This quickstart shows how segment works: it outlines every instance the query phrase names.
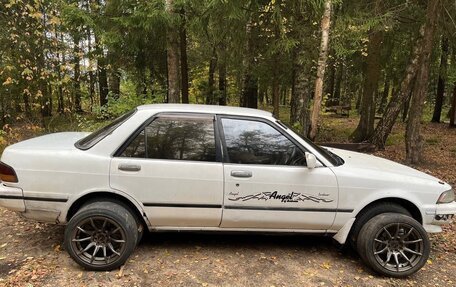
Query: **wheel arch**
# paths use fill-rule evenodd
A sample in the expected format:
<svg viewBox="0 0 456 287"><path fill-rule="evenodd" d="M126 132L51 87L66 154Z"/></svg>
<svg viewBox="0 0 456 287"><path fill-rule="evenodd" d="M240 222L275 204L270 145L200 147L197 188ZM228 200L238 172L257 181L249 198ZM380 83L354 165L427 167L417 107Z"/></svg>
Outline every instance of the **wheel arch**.
<svg viewBox="0 0 456 287"><path fill-rule="evenodd" d="M378 204L387 203L394 203L399 205L403 207L409 211L413 218L419 222L421 224L423 224L423 217L420 210L415 203L406 199L397 197L388 197L384 198L381 198L373 201L366 205L362 208L359 211L355 216L356 220L357 219L367 210L373 206Z"/></svg>
<svg viewBox="0 0 456 287"><path fill-rule="evenodd" d="M352 234L353 230L356 225L357 221L361 218L364 213L371 208L376 205L386 203L393 203L399 205L403 207L408 211L409 211L413 218L421 224L423 224L423 216L420 210L416 204L409 200L403 198L395 197L383 197L372 201L360 208L345 224L334 236L333 238L340 243L344 244L348 238L350 234Z"/></svg>
<svg viewBox="0 0 456 287"><path fill-rule="evenodd" d="M145 213L140 206L136 204L129 198L121 194L112 192L104 191L94 191L83 195L76 199L70 206L66 215L66 222L68 222L84 204L94 201L101 200L116 202L120 203L132 211L137 218L145 227L150 228L150 223Z"/></svg>

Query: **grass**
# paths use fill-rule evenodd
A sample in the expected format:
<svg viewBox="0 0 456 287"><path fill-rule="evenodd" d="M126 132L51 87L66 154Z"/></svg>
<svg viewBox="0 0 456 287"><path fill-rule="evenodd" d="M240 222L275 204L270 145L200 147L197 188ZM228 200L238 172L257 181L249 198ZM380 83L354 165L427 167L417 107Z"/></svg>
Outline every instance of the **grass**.
<svg viewBox="0 0 456 287"><path fill-rule="evenodd" d="M430 145L436 145L440 143L441 139L439 137L435 136L428 138L425 139L425 142Z"/></svg>
<svg viewBox="0 0 456 287"><path fill-rule="evenodd" d="M404 141L404 135L401 133L392 133L387 139L386 144L384 145L388 146L392 146L402 144Z"/></svg>

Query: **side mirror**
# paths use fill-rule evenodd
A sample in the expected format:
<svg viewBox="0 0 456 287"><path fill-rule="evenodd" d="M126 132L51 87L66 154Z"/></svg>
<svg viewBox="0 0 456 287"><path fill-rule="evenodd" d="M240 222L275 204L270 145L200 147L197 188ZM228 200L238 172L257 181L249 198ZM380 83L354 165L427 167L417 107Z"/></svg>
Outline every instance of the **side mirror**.
<svg viewBox="0 0 456 287"><path fill-rule="evenodd" d="M317 160L314 154L306 152L305 154L307 166L310 169L312 169L316 167L317 165Z"/></svg>

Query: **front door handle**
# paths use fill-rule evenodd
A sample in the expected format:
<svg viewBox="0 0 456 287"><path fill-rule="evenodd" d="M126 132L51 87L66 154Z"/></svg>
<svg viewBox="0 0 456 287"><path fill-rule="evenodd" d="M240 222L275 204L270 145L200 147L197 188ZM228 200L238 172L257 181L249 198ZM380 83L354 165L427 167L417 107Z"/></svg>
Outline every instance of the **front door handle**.
<svg viewBox="0 0 456 287"><path fill-rule="evenodd" d="M250 171L235 170L231 171L231 173L232 178L233 177L246 178L252 177L252 172Z"/></svg>
<svg viewBox="0 0 456 287"><path fill-rule="evenodd" d="M132 172L139 171L141 170L141 166L132 164L120 164L118 167L118 169L124 171L128 171Z"/></svg>

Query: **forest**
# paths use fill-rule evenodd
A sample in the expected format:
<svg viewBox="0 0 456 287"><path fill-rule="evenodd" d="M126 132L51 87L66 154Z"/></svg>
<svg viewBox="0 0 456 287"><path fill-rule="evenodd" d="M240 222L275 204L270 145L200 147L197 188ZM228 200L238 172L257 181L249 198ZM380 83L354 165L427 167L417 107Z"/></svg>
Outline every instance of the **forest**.
<svg viewBox="0 0 456 287"><path fill-rule="evenodd" d="M406 162L416 164L422 160L423 148L422 123L430 121L451 127L456 127L456 2L452 0L349 0L192 0L2 0L0 7L0 112L4 134L17 122L32 122L41 127L57 118L77 117L83 127L86 120L106 121L144 103L189 103L227 105L267 109L302 135L315 140L319 132L321 116L331 112L352 117L358 122L346 140L356 143L369 143L382 150L396 122L404 122Z"/></svg>

